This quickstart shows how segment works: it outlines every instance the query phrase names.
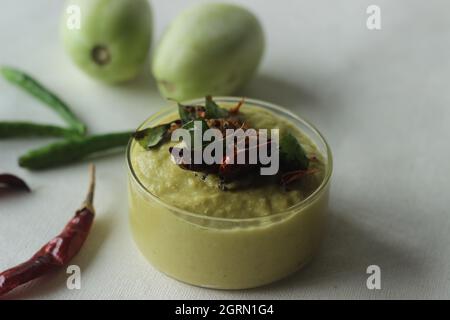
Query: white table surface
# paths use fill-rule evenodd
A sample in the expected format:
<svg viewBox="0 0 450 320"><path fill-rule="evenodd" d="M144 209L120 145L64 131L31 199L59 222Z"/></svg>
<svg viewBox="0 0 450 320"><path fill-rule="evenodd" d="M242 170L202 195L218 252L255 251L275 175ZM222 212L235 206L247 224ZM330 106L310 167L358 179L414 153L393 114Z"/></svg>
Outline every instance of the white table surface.
<svg viewBox="0 0 450 320"><path fill-rule="evenodd" d="M82 290L68 290L65 284L67 275L62 271L26 286L8 297L15 298L83 299L124 298L149 299L254 298L258 299L353 298L450 298L450 221L449 217L450 167L450 25L448 1L392 0L301 1L295 0L269 1L247 0L240 1L255 12L264 24L268 46L260 71L242 95L270 101L283 105L317 125L330 142L335 158L328 232L320 253L308 267L295 275L273 285L253 290L228 292L202 289L179 283L154 270L139 253L131 238L127 218L126 173L123 155L98 159L97 219L85 246L73 262L82 268ZM108 86L92 81L74 67L62 50L58 35L58 22L63 5L60 1L0 0L0 64L12 65L28 71L69 101L94 133L133 129L145 118L165 104L148 72L135 81L123 86ZM17 157L30 148L45 144L49 140L29 139L0 141L0 171L15 173L25 178L34 191L31 195L2 198L0 205L0 270L13 266L31 256L34 251L59 232L79 205L87 189L87 162L37 173L18 168ZM62 123L53 113L17 89L0 79L0 119L32 119L38 121ZM175 15L193 1L153 1L156 39ZM366 27L366 9L369 4L378 4L382 11L382 31L369 31ZM382 290L368 290L366 268L372 264L380 265Z"/></svg>

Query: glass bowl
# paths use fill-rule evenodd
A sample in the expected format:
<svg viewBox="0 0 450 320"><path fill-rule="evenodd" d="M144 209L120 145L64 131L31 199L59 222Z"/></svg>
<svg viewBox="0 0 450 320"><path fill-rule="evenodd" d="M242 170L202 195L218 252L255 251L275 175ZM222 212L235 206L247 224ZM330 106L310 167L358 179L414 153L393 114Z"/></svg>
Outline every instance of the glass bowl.
<svg viewBox="0 0 450 320"><path fill-rule="evenodd" d="M220 289L243 289L265 285L290 275L309 262L320 245L323 235L327 212L330 182L332 171L332 155L327 142L315 127L284 108L265 102L247 98L245 103L268 110L286 119L311 139L323 157L326 170L323 181L317 189L305 199L283 211L274 213L268 216L242 219L219 218L202 215L180 209L165 202L149 191L139 179L134 171L131 159L132 149L138 145L132 140L127 148L129 215L132 233L137 246L151 264L165 274L180 281L197 286ZM155 114L145 121L139 128L157 125L165 118L177 111L177 106L172 106ZM238 103L242 98L234 97L214 97L217 103ZM205 100L197 99L186 104L201 104Z"/></svg>

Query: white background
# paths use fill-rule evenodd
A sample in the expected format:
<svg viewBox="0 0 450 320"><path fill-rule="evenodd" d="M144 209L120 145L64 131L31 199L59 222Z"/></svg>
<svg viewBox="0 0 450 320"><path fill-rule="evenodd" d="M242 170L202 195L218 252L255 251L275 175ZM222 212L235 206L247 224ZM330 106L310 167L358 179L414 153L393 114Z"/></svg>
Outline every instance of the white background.
<svg viewBox="0 0 450 320"><path fill-rule="evenodd" d="M330 142L335 158L328 233L321 251L312 264L294 276L272 285L254 290L225 292L196 288L170 279L153 269L138 252L131 238L127 218L126 173L123 155L98 159L97 219L85 246L73 262L82 268L82 289L70 291L65 287L66 273L61 271L14 292L10 298L66 298L70 299L133 298L189 298L274 298L450 298L449 140L450 134L450 25L448 1L391 0L303 1L295 0L273 1L241 1L259 16L266 30L267 50L259 73L241 94L283 105L316 124ZM61 1L0 0L0 63L26 69L67 100L94 133L133 129L145 118L165 104L148 72L133 83L112 87L92 81L74 67L62 50L58 35L59 18L63 8ZM87 162L36 173L20 169L17 164L18 155L51 140L29 139L0 141L0 171L19 174L32 186L33 194L0 199L0 270L13 266L31 256L34 251L59 232L81 202L87 187ZM62 123L53 113L22 92L0 80L0 118ZM155 33L157 39L169 21L193 1L154 1ZM369 31L366 27L366 9L369 4L379 4L382 10L382 31ZM382 272L382 290L366 289L366 267L371 264L380 265Z"/></svg>

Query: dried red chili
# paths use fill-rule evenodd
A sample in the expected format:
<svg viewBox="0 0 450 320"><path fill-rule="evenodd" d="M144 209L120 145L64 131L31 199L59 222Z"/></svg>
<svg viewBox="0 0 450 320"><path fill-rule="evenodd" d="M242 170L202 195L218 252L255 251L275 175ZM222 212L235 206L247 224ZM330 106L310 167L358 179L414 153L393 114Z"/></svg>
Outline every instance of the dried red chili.
<svg viewBox="0 0 450 320"><path fill-rule="evenodd" d="M238 103L236 106L232 107L229 111L230 114L235 114L239 113L239 111L241 107L245 102L245 98L242 98Z"/></svg>
<svg viewBox="0 0 450 320"><path fill-rule="evenodd" d="M20 178L14 175L10 174L0 174L0 195L2 195L11 191L31 191L27 184Z"/></svg>
<svg viewBox="0 0 450 320"><path fill-rule="evenodd" d="M27 261L12 268L0 273L0 296L5 294L23 284L56 270L65 265L78 253L87 237L93 222L95 214L93 203L95 184L95 169L93 165L91 167L91 174L89 190L86 199L81 208L77 211L72 219L67 224L61 233L46 244Z"/></svg>

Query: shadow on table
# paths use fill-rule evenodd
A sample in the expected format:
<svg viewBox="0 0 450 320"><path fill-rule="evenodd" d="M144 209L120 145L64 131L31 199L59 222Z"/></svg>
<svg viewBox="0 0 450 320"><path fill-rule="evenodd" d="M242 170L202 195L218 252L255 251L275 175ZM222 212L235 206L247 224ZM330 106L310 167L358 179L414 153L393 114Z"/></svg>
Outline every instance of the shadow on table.
<svg viewBox="0 0 450 320"><path fill-rule="evenodd" d="M77 255L68 265L75 265L79 266L83 277L83 275L89 267L90 263L95 260L95 257L98 253L102 245L108 237L112 228L112 220L108 217L108 213L104 212L101 216L97 216L95 220L89 235L81 250ZM67 266L57 271L24 285L13 291L4 297L6 299L37 299L57 290L68 290L66 287L66 283L69 276L66 272Z"/></svg>
<svg viewBox="0 0 450 320"><path fill-rule="evenodd" d="M118 84L116 89L130 92L141 93L147 93L158 92L157 85L155 80L150 71L150 67L147 65L145 65L142 72L134 79L124 83Z"/></svg>
<svg viewBox="0 0 450 320"><path fill-rule="evenodd" d="M421 266L413 258L409 248L402 249L393 247L383 241L383 234L374 235L366 233L354 223L337 212L331 212L326 237L319 253L307 267L291 276L285 279L265 287L275 290L315 287L319 284L324 285L329 285L331 290L335 283L341 284L348 280L355 284L355 279L360 280L362 289L366 289L366 281L369 276L366 272L368 265L376 265L380 266L383 280L383 272L401 283L411 281L412 275L416 276L420 274Z"/></svg>
<svg viewBox="0 0 450 320"><path fill-rule="evenodd" d="M374 234L350 218L355 215L342 212L330 212L330 216L327 233L320 251L310 264L300 271L285 279L263 288L264 293L267 289L274 290L287 290L299 288L317 287L319 283L321 287L329 285L331 290L334 285L349 281L353 283L361 281L361 288L365 289L368 276L366 270L369 265L380 265L383 280L383 272L399 282L411 281L411 275L417 275L422 271L419 263L413 260L413 255L409 248L401 249L384 241L383 234ZM328 102L339 100L339 96L326 97L326 91L315 90L311 84L294 83L267 75L259 75L242 91L241 95L276 103L298 113L308 109L308 114L315 113L316 117L323 120L332 118L339 122L339 115L335 105ZM249 291L249 293L256 293L260 289L256 288Z"/></svg>
<svg viewBox="0 0 450 320"><path fill-rule="evenodd" d="M318 97L313 93L300 84L295 84L282 79L273 77L268 75L261 74L256 76L245 88L236 94L238 96L243 96L273 103L287 108L293 110L303 107L315 106L318 102Z"/></svg>
<svg viewBox="0 0 450 320"><path fill-rule="evenodd" d="M285 80L268 75L263 74L255 76L247 86L233 95L238 96L242 96L262 100L280 105L290 109L294 109L300 106L311 106L317 104L317 96L308 90L301 84L295 84ZM140 93L143 92L148 93L155 92L159 94L156 82L150 71L150 67L145 66L143 72L136 78L117 87L118 90Z"/></svg>

